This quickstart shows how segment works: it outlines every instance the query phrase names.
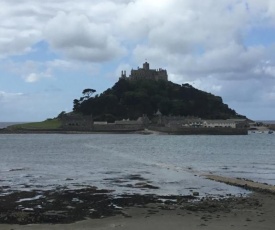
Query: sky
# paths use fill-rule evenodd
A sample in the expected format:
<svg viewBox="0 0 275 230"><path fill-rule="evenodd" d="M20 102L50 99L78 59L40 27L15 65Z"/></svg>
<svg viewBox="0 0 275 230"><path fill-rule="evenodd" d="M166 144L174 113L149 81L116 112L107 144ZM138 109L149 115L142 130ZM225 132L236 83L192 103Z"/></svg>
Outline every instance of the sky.
<svg viewBox="0 0 275 230"><path fill-rule="evenodd" d="M112 87L118 79L122 70L126 70L128 75L132 68L135 69L147 60L153 69L163 68L167 70L170 81L180 84L188 83L197 88L222 97L224 102L231 108L253 120L275 120L275 0L126 0L19 0L0 0L0 122L19 121L39 121L55 117L62 111L68 112L72 110L74 99L78 99L85 88L95 89L99 94L108 88Z"/></svg>

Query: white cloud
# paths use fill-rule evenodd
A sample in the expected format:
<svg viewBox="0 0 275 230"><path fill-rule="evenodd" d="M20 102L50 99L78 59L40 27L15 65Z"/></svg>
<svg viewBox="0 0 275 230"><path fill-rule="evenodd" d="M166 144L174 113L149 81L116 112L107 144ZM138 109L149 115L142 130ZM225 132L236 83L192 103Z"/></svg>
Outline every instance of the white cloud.
<svg viewBox="0 0 275 230"><path fill-rule="evenodd" d="M108 25L103 24L99 25L89 19L87 15L77 14L73 13L67 14L64 12L59 12L57 16L50 20L47 25L45 31L45 37L55 49L59 50L63 53L68 57L78 60L95 62L99 62L109 60L114 58L122 54L124 50L119 44L113 36L109 33L110 29Z"/></svg>
<svg viewBox="0 0 275 230"><path fill-rule="evenodd" d="M44 79L48 78L49 79L53 77L52 74L52 63L48 63L32 61L16 62L11 61L7 61L1 63L3 69L16 75L20 76L25 82L29 83L33 83L38 81Z"/></svg>
<svg viewBox="0 0 275 230"><path fill-rule="evenodd" d="M35 12L35 9L27 4L25 6L21 3L12 3L12 1L1 1L0 5L1 9L0 18L0 59L10 55L20 54L31 51L31 46L41 39L42 32L40 27L41 23L36 23L41 19L39 16L39 12Z"/></svg>
<svg viewBox="0 0 275 230"><path fill-rule="evenodd" d="M43 78L50 78L53 76L49 73L43 72L39 73L31 73L26 76L23 76L24 80L29 83L33 83L38 81Z"/></svg>
<svg viewBox="0 0 275 230"><path fill-rule="evenodd" d="M49 67L54 68L69 69L73 68L77 65L75 63L65 60L58 59L54 59L54 60L46 62Z"/></svg>
<svg viewBox="0 0 275 230"><path fill-rule="evenodd" d="M38 81L40 77L39 75L35 73L33 73L29 74L29 75L25 77L25 81L31 83Z"/></svg>
<svg viewBox="0 0 275 230"><path fill-rule="evenodd" d="M267 76L275 77L275 63L269 62L271 61L268 61L261 63L261 65L255 67L254 72L256 74L259 76L264 76L269 77Z"/></svg>
<svg viewBox="0 0 275 230"><path fill-rule="evenodd" d="M7 101L12 100L18 97L24 96L24 94L22 93L10 93L2 91L0 91L0 100L3 101Z"/></svg>

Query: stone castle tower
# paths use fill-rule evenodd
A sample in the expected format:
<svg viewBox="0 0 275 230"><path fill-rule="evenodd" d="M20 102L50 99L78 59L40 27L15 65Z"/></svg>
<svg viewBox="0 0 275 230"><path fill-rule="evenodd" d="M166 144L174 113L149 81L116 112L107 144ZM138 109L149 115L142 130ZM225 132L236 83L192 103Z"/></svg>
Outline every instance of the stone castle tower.
<svg viewBox="0 0 275 230"><path fill-rule="evenodd" d="M126 71L122 71L120 79L135 80L147 79L156 81L161 80L168 81L168 75L166 70L162 69L161 68L156 70L154 69L150 69L150 66L148 62L144 62L146 63L143 63L143 68L139 68L136 70L131 69L131 73L128 78L126 75Z"/></svg>

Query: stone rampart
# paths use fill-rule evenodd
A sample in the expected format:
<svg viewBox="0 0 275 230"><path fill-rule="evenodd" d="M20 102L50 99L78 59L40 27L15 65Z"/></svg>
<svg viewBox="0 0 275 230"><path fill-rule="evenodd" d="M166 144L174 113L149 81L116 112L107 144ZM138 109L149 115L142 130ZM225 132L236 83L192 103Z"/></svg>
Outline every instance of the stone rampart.
<svg viewBox="0 0 275 230"><path fill-rule="evenodd" d="M192 128L188 127L184 128L168 127L150 126L149 129L155 131L162 132L170 134L181 135L247 135L248 133L247 129L226 128Z"/></svg>
<svg viewBox="0 0 275 230"><path fill-rule="evenodd" d="M131 131L137 131L145 129L143 124L128 124L130 125L124 124L114 124L102 125L98 125L94 124L93 129L93 131L113 132L114 131L126 131L124 132Z"/></svg>

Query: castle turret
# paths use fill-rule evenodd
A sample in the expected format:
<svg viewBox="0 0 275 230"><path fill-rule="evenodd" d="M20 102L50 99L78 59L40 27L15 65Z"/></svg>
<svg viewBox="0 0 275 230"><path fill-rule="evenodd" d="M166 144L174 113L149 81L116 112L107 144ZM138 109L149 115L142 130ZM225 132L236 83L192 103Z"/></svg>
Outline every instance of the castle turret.
<svg viewBox="0 0 275 230"><path fill-rule="evenodd" d="M165 69L159 68L158 70L154 69L150 69L150 66L148 62L146 61L147 62L143 63L143 68L139 68L138 66L137 70L132 69L128 78L126 75L126 71L122 71L121 74L121 78L119 79L136 80L140 80L142 79L159 81L160 80L168 81L168 77L167 72Z"/></svg>
<svg viewBox="0 0 275 230"><path fill-rule="evenodd" d="M143 65L143 69L145 70L149 70L150 68L148 61L147 63L146 61Z"/></svg>
<svg viewBox="0 0 275 230"><path fill-rule="evenodd" d="M121 71L121 75L120 79L126 79L126 71Z"/></svg>

